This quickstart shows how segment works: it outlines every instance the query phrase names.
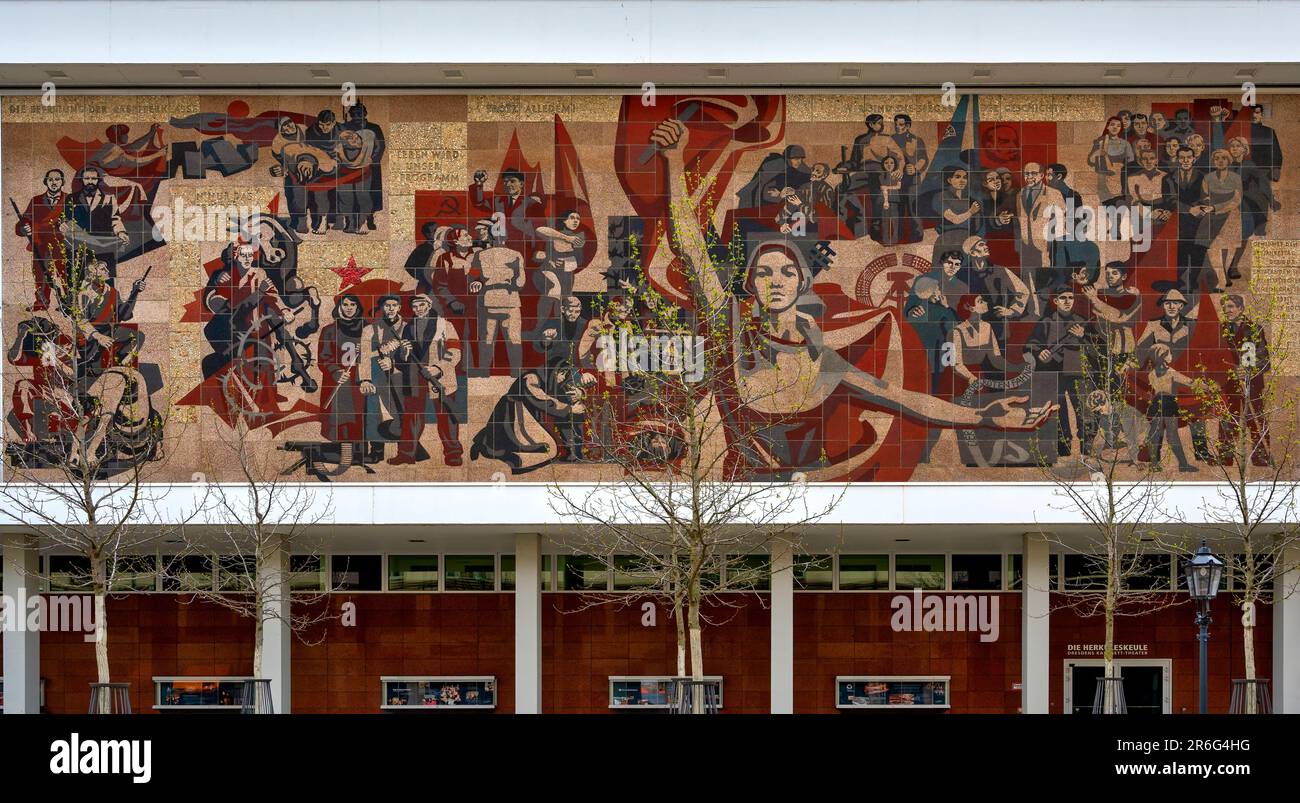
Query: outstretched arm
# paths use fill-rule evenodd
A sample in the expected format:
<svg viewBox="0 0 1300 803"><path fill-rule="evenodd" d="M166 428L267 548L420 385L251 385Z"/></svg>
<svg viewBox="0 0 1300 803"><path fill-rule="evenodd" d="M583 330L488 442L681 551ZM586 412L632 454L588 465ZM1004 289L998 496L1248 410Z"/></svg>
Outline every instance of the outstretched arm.
<svg viewBox="0 0 1300 803"><path fill-rule="evenodd" d="M1034 430L1043 424L1057 409L1056 405L1048 404L1035 408L1018 406L1028 402L1029 396L1013 396L993 402L981 408L966 408L933 396L903 388L851 367L843 378L844 385L864 400L921 421L952 427L981 427L1012 430Z"/></svg>

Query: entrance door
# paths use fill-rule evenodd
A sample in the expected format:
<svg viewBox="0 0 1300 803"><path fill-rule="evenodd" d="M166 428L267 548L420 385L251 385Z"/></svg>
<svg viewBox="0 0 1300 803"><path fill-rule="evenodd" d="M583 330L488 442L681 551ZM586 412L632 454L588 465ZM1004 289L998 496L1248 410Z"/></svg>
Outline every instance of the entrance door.
<svg viewBox="0 0 1300 803"><path fill-rule="evenodd" d="M1170 685L1171 663L1168 659L1116 659L1115 664L1123 683L1128 714L1158 714L1171 712L1171 690ZM1104 661L1088 659L1066 659L1065 664L1065 691L1064 712L1072 714L1091 714L1096 693L1097 681L1104 673Z"/></svg>

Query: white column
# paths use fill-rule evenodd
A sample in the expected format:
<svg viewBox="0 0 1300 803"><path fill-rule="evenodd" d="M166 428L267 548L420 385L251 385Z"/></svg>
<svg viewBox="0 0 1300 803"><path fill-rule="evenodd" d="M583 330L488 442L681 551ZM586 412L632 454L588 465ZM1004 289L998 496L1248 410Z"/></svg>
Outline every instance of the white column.
<svg viewBox="0 0 1300 803"><path fill-rule="evenodd" d="M794 631L793 558L791 545L784 542L773 543L771 556L770 603L771 624L770 670L771 714L792 714L794 690Z"/></svg>
<svg viewBox="0 0 1300 803"><path fill-rule="evenodd" d="M1049 712L1050 642L1049 620L1050 598L1049 543L1040 533L1026 533L1023 538L1022 565L1022 714L1045 714Z"/></svg>
<svg viewBox="0 0 1300 803"><path fill-rule="evenodd" d="M3 593L16 605L5 610L6 617L15 617L11 627L7 621L3 635L4 714L39 713L40 685L40 629L27 627L27 600L38 595L38 552L31 540L23 534L3 534Z"/></svg>
<svg viewBox="0 0 1300 803"><path fill-rule="evenodd" d="M1279 559L1292 567L1289 572L1275 578L1273 616L1273 679L1274 713L1300 714L1300 564L1300 546L1291 546Z"/></svg>
<svg viewBox="0 0 1300 803"><path fill-rule="evenodd" d="M289 585L291 575L289 546L281 542L280 546L266 555L264 562L267 575L265 588L268 592L265 604L272 609L263 625L262 642L262 676L270 681L271 693L275 714L291 713L291 654L293 635L291 620L291 595Z"/></svg>
<svg viewBox="0 0 1300 803"><path fill-rule="evenodd" d="M542 663L541 632L541 536L534 533L517 533L515 539L515 712L521 714L541 714Z"/></svg>

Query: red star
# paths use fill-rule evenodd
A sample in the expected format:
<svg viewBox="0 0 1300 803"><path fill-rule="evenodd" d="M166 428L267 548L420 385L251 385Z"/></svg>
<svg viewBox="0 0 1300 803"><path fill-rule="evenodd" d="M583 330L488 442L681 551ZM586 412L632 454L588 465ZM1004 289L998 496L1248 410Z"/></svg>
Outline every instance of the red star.
<svg viewBox="0 0 1300 803"><path fill-rule="evenodd" d="M358 283L367 274L373 269L358 267L354 256L350 255L346 266L329 269L340 277L340 290Z"/></svg>

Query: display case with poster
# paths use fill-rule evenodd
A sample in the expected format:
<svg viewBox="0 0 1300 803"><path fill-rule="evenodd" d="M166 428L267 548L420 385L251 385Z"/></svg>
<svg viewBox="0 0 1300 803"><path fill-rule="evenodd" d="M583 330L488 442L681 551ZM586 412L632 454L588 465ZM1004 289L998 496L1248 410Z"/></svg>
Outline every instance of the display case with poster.
<svg viewBox="0 0 1300 803"><path fill-rule="evenodd" d="M949 694L950 676L841 676L836 678L836 707L842 709L946 709L950 707Z"/></svg>
<svg viewBox="0 0 1300 803"><path fill-rule="evenodd" d="M387 676L381 678L382 695L380 708L384 710L428 710L432 709L491 710L496 707L496 676Z"/></svg>
<svg viewBox="0 0 1300 803"><path fill-rule="evenodd" d="M237 711L242 710L243 692L247 678L241 677L154 677L155 697L153 708L160 711L179 710Z"/></svg>
<svg viewBox="0 0 1300 803"><path fill-rule="evenodd" d="M668 709L672 707L672 687L674 678L670 676L609 676L609 709ZM722 707L723 681L721 676L705 676L705 681L715 684L718 708Z"/></svg>

